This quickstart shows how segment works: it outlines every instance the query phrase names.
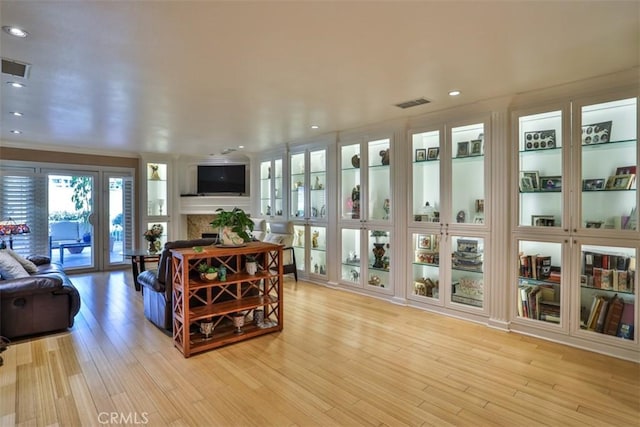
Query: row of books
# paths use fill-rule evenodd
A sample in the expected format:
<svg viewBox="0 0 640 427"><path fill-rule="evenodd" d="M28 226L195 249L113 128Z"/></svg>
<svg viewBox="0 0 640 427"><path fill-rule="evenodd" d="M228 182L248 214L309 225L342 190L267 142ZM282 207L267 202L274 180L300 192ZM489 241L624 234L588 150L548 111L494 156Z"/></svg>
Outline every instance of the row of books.
<svg viewBox="0 0 640 427"><path fill-rule="evenodd" d="M609 254L585 251L583 254L583 270L582 274L587 275L593 275L594 269L597 268L624 271L631 270L636 271L636 257L616 254Z"/></svg>
<svg viewBox="0 0 640 427"><path fill-rule="evenodd" d="M635 274L635 270L626 270L622 271L613 269L593 268L593 273L590 275L584 275L581 279L583 286L600 289L610 290L628 293L634 293Z"/></svg>
<svg viewBox="0 0 640 427"><path fill-rule="evenodd" d="M527 278L531 278L537 280L548 280L551 274L551 256L545 256L537 254L531 255L520 253L520 277Z"/></svg>
<svg viewBox="0 0 640 427"><path fill-rule="evenodd" d="M611 298L601 295L594 295L589 313L584 326L586 329L605 334L617 336L628 339L632 339L634 324L634 302L626 302L616 294Z"/></svg>
<svg viewBox="0 0 640 427"><path fill-rule="evenodd" d="M556 289L552 286L530 285L525 282L527 281L522 281L518 288L519 294L517 309L520 317L528 318L556 323L560 323L560 303L556 299Z"/></svg>

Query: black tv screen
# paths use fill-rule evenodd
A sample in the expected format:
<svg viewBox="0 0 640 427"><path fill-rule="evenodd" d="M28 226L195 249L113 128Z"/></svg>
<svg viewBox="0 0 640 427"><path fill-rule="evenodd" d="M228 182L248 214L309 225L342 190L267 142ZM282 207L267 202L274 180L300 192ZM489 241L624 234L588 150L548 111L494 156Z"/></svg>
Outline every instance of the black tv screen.
<svg viewBox="0 0 640 427"><path fill-rule="evenodd" d="M246 172L245 165L199 165L197 171L197 194L231 193L246 194Z"/></svg>

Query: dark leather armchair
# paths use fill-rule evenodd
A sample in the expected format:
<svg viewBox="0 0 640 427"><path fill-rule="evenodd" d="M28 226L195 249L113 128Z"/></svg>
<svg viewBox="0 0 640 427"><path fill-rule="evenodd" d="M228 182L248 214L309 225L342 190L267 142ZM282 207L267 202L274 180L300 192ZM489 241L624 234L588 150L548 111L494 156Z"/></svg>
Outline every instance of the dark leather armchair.
<svg viewBox="0 0 640 427"><path fill-rule="evenodd" d="M172 300L172 272L171 249L186 248L197 246L207 246L217 243L217 238L206 238L204 239L182 240L165 243L164 248L161 254L157 269L153 269L145 271L139 274L138 281L143 288L143 301L145 317L158 327L168 331L172 331L172 317L173 313Z"/></svg>

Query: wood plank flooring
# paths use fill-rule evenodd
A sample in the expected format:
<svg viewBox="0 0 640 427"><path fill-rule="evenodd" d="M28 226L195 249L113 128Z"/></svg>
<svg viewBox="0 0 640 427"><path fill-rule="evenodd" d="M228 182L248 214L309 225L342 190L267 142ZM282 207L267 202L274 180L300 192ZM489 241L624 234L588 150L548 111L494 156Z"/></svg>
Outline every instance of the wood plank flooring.
<svg viewBox="0 0 640 427"><path fill-rule="evenodd" d="M72 331L16 342L4 353L5 365L0 368L0 425L67 426L133 425L172 426L399 426L403 425L536 426L640 426L640 365L529 337L493 330L487 327L320 286L287 280L285 286L284 331L228 346L186 359L172 345L171 339L143 317L142 296L134 290L130 272L114 272L71 276L82 295L83 306Z"/></svg>

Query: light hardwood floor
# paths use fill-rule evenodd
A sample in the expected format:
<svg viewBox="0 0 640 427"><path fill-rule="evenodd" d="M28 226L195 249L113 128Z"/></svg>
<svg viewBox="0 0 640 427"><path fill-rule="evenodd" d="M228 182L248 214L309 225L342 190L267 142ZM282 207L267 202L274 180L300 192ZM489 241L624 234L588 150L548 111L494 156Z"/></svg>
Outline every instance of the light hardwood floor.
<svg viewBox="0 0 640 427"><path fill-rule="evenodd" d="M0 368L0 426L25 425L83 426L113 424L252 426L374 425L567 426L638 426L640 418L640 365L524 336L493 330L487 327L373 299L302 282L285 281L284 331L236 344L185 359L166 336L143 317L142 296L134 291L128 271L72 276L82 295L83 306L71 331L15 343L4 353L5 365Z"/></svg>

